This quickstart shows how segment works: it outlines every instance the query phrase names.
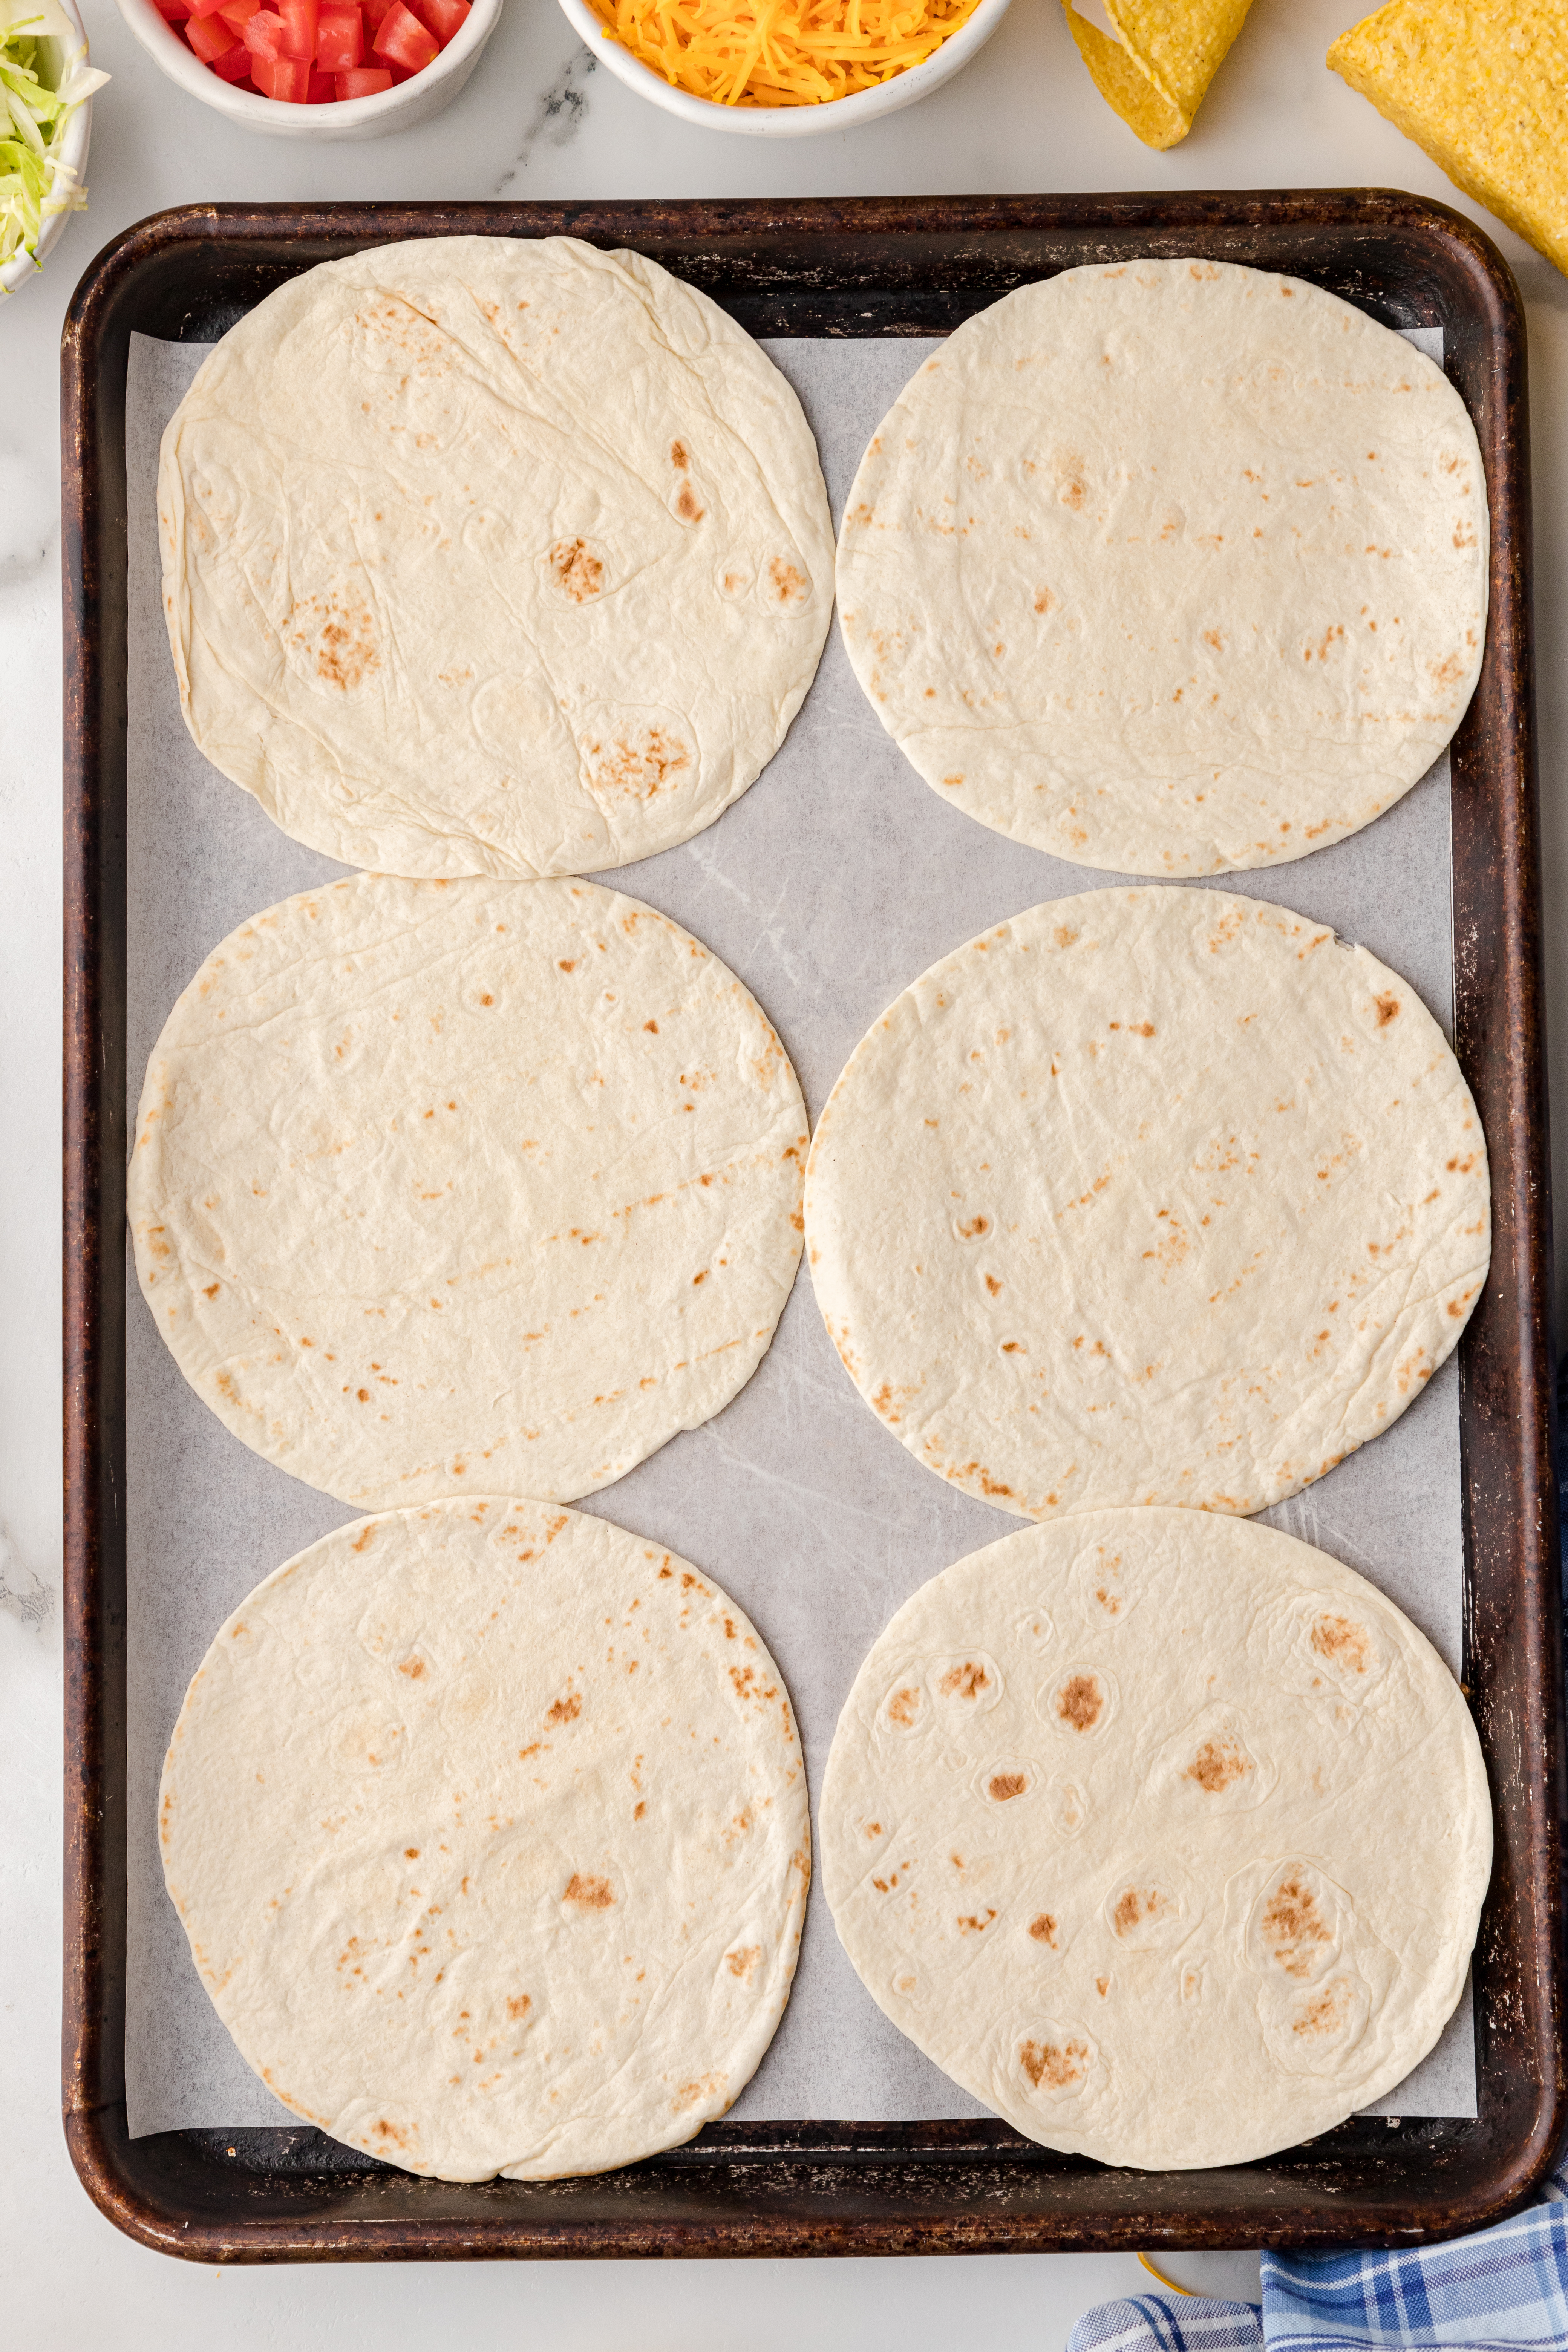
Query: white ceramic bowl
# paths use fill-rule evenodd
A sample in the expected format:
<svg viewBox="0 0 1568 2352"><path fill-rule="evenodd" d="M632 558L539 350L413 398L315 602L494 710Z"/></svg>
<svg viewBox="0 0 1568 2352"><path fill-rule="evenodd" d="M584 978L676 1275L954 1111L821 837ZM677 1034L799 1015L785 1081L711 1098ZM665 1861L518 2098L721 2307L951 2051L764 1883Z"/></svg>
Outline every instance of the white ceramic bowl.
<svg viewBox="0 0 1568 2352"><path fill-rule="evenodd" d="M67 210L48 215L42 224L34 254L18 253L0 268L0 294L10 295L37 274L37 268L74 215ZM60 150L61 161L74 170L79 180L84 178L90 135L92 103L90 97L82 103L67 126ZM69 52L64 40L51 37L39 43L38 78L52 87L57 87ZM76 27L82 48L87 47L86 34L76 0L59 0L64 12Z"/></svg>
<svg viewBox="0 0 1568 2352"><path fill-rule="evenodd" d="M1011 0L983 0L964 26L923 63L871 89L816 105L763 109L728 106L699 98L675 87L605 34L604 21L585 0L559 0L563 12L599 62L627 87L693 127L762 138L790 139L848 130L891 113L923 98L959 71L984 47L1005 16Z"/></svg>
<svg viewBox="0 0 1568 2352"><path fill-rule="evenodd" d="M142 47L177 86L240 126L272 136L315 141L363 141L413 126L441 111L464 87L500 17L501 0L473 0L469 16L453 40L417 76L378 95L325 106L297 105L272 100L225 83L195 56L150 0L116 0L121 16Z"/></svg>

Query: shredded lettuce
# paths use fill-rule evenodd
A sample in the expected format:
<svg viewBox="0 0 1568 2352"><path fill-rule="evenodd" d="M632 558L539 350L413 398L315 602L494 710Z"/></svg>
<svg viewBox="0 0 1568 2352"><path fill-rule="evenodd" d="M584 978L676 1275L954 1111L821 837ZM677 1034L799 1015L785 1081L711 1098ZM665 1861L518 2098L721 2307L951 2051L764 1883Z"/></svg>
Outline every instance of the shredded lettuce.
<svg viewBox="0 0 1568 2352"><path fill-rule="evenodd" d="M86 50L70 21L51 0L0 0L0 266L22 253L33 255L45 221L60 211L84 209L88 195L76 172L63 161L61 152L66 128L79 107L110 77L86 65ZM64 64L53 84L48 77L62 47Z"/></svg>

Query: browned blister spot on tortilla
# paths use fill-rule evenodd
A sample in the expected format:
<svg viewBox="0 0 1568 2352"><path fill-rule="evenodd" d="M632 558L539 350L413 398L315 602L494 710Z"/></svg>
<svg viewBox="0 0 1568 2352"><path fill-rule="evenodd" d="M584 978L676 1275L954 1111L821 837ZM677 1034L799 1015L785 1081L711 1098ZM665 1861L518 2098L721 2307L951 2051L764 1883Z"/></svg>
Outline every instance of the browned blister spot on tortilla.
<svg viewBox="0 0 1568 2352"><path fill-rule="evenodd" d="M519 2021L526 2015L532 2006L531 1995L523 1994L516 1996L508 1997L506 2003L507 2014L513 2021Z"/></svg>
<svg viewBox="0 0 1568 2352"><path fill-rule="evenodd" d="M584 740L583 749L591 788L599 794L619 793L645 803L670 786L693 764L688 743L662 725L652 724L638 730L629 728L616 736L596 736Z"/></svg>
<svg viewBox="0 0 1568 2352"><path fill-rule="evenodd" d="M1289 1873L1276 1885L1264 1907L1260 1923L1262 1938L1271 1956L1285 1973L1300 1979L1309 1974L1314 1948L1332 1941L1331 1927L1322 1917L1314 1892L1299 1874Z"/></svg>
<svg viewBox="0 0 1568 2352"><path fill-rule="evenodd" d="M578 1694L569 1691L564 1696L554 1701L548 1711L545 1718L546 1726L552 1727L574 1721L582 1714L582 1700Z"/></svg>
<svg viewBox="0 0 1568 2352"><path fill-rule="evenodd" d="M689 482L683 482L675 502L675 510L681 520L690 524L695 524L702 519L705 510L695 496Z"/></svg>
<svg viewBox="0 0 1568 2352"><path fill-rule="evenodd" d="M684 445L679 438L671 441L670 449L671 462L676 468L682 471L688 470L689 464L689 456Z"/></svg>
<svg viewBox="0 0 1568 2352"><path fill-rule="evenodd" d="M1207 1794L1219 1794L1245 1777L1254 1768L1237 1743L1226 1735L1202 1742L1193 1761L1185 1768L1183 1777L1193 1781Z"/></svg>
<svg viewBox="0 0 1568 2352"><path fill-rule="evenodd" d="M804 603L806 592L806 580L796 567L781 558L773 558L769 562L768 573L776 601L782 607L790 608Z"/></svg>
<svg viewBox="0 0 1568 2352"><path fill-rule="evenodd" d="M1076 2037L1065 2037L1059 2042L1026 2040L1019 2048L1019 2063L1034 2088L1068 2089L1086 2080L1089 2073L1089 2051L1087 2042Z"/></svg>
<svg viewBox="0 0 1568 2352"><path fill-rule="evenodd" d="M359 687L380 667L374 615L363 590L346 585L295 602L290 610L291 642L314 660L316 675L323 682L345 692Z"/></svg>
<svg viewBox="0 0 1568 2352"><path fill-rule="evenodd" d="M902 1728L911 1728L919 1709L921 1695L917 1686L905 1686L895 1692L888 1703L887 1713L890 1720Z"/></svg>
<svg viewBox="0 0 1568 2352"><path fill-rule="evenodd" d="M1364 1675L1371 1663L1370 1637L1365 1627L1343 1616L1325 1613L1313 1620L1310 1638L1311 1649L1318 1655L1348 1671Z"/></svg>
<svg viewBox="0 0 1568 2352"><path fill-rule="evenodd" d="M678 2115L704 2100L721 2095L728 2077L721 2071L715 2070L681 2085L671 2106L671 2112Z"/></svg>
<svg viewBox="0 0 1568 2352"><path fill-rule="evenodd" d="M994 1801L1005 1802L1025 1793L1028 1785L1027 1775L1021 1771L1001 1771L993 1775L987 1782L987 1794Z"/></svg>
<svg viewBox="0 0 1568 2352"><path fill-rule="evenodd" d="M984 1665L973 1660L966 1660L949 1669L939 1680L938 1688L943 1696L973 1701L990 1685L990 1679Z"/></svg>
<svg viewBox="0 0 1568 2352"><path fill-rule="evenodd" d="M1341 2031L1348 2021L1352 2005L1352 1988L1347 1979L1338 1978L1316 1991L1297 2012L1291 2021L1291 2033L1298 2038L1315 2039L1332 2035Z"/></svg>
<svg viewBox="0 0 1568 2352"><path fill-rule="evenodd" d="M1106 1701L1103 1687L1095 1674L1083 1672L1070 1675L1056 1693L1054 1702L1058 1718L1076 1732L1091 1731L1100 1719Z"/></svg>
<svg viewBox="0 0 1568 2352"><path fill-rule="evenodd" d="M571 601L581 604L599 594L603 587L604 566L582 538L557 541L550 549L547 559L550 571L557 585Z"/></svg>
<svg viewBox="0 0 1568 2352"><path fill-rule="evenodd" d="M725 1955L726 1964L732 1976L743 1982L749 1982L762 1956L761 1946L754 1945L732 1950Z"/></svg>
<svg viewBox="0 0 1568 2352"><path fill-rule="evenodd" d="M602 1911L611 1907L616 1902L614 1891L606 1878L574 1872L562 1897L562 1902L571 1904L584 1910Z"/></svg>
<svg viewBox="0 0 1568 2352"><path fill-rule="evenodd" d="M1027 1932L1033 1939L1055 1949L1058 1948L1058 1927L1055 1916L1047 1912L1040 1912L1029 1922Z"/></svg>
<svg viewBox="0 0 1568 2352"><path fill-rule="evenodd" d="M989 1908L983 1914L964 1915L958 1917L957 1925L962 1935L984 1934L997 1916L995 1908Z"/></svg>
<svg viewBox="0 0 1568 2352"><path fill-rule="evenodd" d="M1373 998L1377 1017L1377 1026L1381 1029L1396 1018L1402 1009L1400 1000L1390 991Z"/></svg>

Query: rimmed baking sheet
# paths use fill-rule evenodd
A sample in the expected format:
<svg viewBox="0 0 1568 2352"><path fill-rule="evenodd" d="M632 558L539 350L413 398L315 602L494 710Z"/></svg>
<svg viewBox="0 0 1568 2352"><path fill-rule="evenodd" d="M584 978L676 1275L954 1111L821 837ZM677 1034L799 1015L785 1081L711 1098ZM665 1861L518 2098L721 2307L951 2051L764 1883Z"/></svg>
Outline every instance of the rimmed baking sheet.
<svg viewBox="0 0 1568 2352"><path fill-rule="evenodd" d="M1113 879L1013 844L942 803L887 737L849 670L835 626L812 692L780 754L748 794L695 841L602 879L658 907L700 937L755 992L791 1052L814 1119L851 1047L892 995L937 957L1022 908ZM863 1654L898 1605L932 1573L1021 1524L932 1478L868 1413L837 1360L803 1270L768 1358L732 1405L584 1506L685 1554L752 1614L789 1681L816 1790L839 1707ZM292 2122L239 2057L211 2008L163 1886L153 1821L161 1757L187 1682L219 1622L262 1575L353 1513L250 1454L194 1397L159 1339L131 1276L126 1342L129 1659L127 2096L131 2133ZM181 719L161 612L154 497L159 435L209 346L132 337L125 408L130 536L127 1088L133 1106L148 1053L178 992L221 937L260 908L345 870L290 840L195 751ZM1345 1559L1390 1594L1460 1673L1464 1576L1458 1371L1452 1360L1395 1427L1267 1519ZM816 1885L794 1996L772 2051L731 2113L735 2120L834 2116L870 2123L985 2116L884 2019L848 1967ZM1447 761L1367 831L1275 872L1218 880L1328 922L1404 973L1453 1037L1450 795ZM764 345L797 389L816 433L836 521L864 446L908 377L937 343L907 339L772 341ZM1473 2117L1477 2088L1469 1988L1436 2052L1375 2113ZM1410 338L1440 361L1440 330Z"/></svg>

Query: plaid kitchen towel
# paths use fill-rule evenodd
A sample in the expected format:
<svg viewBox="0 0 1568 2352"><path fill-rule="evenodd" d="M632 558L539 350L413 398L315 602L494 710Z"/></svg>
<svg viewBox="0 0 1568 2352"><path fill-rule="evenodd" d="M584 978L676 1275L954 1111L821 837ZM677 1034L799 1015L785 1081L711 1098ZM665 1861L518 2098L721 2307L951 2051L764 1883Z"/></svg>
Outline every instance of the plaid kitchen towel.
<svg viewBox="0 0 1568 2352"><path fill-rule="evenodd" d="M1568 2352L1568 2166L1548 2175L1538 2203L1489 2230L1444 2244L1387 2252L1289 2258L1265 2252L1262 2257L1262 2305L1193 2296L1173 2303L1148 2294L1107 2303L1083 2315L1068 2339L1068 2352Z"/></svg>
<svg viewBox="0 0 1568 2352"><path fill-rule="evenodd" d="M1445 2352L1568 2352L1568 2156L1565 2150L1529 2209L1489 2230L1443 2244L1386 2252L1289 2258L1263 2252L1262 2305L1186 2295L1173 2303L1148 2294L1103 2304L1082 2315L1070 2335L1067 2352L1408 2352L1445 2347ZM1568 1592L1568 1361L1565 1358L1558 1374L1558 1475L1564 1586Z"/></svg>
<svg viewBox="0 0 1568 2352"><path fill-rule="evenodd" d="M1067 2352L1260 2352L1264 2342L1259 2306L1247 2302L1225 2301L1194 2295L1171 2305L1157 2296L1142 2294L1103 2304L1086 2312L1072 2329Z"/></svg>

